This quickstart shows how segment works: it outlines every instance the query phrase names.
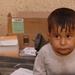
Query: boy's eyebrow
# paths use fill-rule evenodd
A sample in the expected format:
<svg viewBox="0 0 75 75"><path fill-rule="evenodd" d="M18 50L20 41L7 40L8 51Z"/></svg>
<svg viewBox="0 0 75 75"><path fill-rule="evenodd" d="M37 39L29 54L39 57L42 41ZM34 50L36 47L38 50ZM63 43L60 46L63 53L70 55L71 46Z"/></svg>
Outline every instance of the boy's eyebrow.
<svg viewBox="0 0 75 75"><path fill-rule="evenodd" d="M58 34L60 33L51 33L54 35Z"/></svg>
<svg viewBox="0 0 75 75"><path fill-rule="evenodd" d="M66 33L69 34L75 34L75 33Z"/></svg>
<svg viewBox="0 0 75 75"><path fill-rule="evenodd" d="M59 34L57 35L61 34L57 32L58 33L54 32L56 33L53 32L52 34L54 35ZM66 34L75 34L75 33L69 32Z"/></svg>

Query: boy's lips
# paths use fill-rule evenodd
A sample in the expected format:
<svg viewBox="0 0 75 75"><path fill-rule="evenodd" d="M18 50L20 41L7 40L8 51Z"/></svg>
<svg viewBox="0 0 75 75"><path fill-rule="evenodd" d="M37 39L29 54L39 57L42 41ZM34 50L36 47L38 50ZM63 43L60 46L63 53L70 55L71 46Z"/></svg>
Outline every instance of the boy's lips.
<svg viewBox="0 0 75 75"><path fill-rule="evenodd" d="M69 50L69 48L57 48L60 50Z"/></svg>

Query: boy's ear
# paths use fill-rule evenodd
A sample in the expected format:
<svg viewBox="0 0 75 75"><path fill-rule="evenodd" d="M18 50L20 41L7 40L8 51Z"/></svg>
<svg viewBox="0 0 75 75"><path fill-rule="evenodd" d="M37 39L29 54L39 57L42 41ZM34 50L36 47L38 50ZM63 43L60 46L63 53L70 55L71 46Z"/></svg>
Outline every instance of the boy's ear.
<svg viewBox="0 0 75 75"><path fill-rule="evenodd" d="M48 32L48 34L47 32L49 42L52 44L51 35L52 34Z"/></svg>
<svg viewBox="0 0 75 75"><path fill-rule="evenodd" d="M51 35L48 31L47 33L49 43L51 39Z"/></svg>
<svg viewBox="0 0 75 75"><path fill-rule="evenodd" d="M48 32L47 33L47 34L50 38L51 34Z"/></svg>

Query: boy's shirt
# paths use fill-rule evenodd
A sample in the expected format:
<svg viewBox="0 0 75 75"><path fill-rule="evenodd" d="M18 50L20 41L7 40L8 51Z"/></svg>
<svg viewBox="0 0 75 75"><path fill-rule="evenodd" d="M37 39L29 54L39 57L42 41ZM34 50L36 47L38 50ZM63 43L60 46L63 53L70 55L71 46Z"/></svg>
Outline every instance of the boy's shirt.
<svg viewBox="0 0 75 75"><path fill-rule="evenodd" d="M70 75L71 74L75 74L75 48L69 55L63 56L59 56L56 54L55 53L52 49L51 44L50 43L46 45L41 48L36 58L33 71L33 75L56 75L60 74L58 75L63 74L61 75L65 74L63 75L68 74Z"/></svg>

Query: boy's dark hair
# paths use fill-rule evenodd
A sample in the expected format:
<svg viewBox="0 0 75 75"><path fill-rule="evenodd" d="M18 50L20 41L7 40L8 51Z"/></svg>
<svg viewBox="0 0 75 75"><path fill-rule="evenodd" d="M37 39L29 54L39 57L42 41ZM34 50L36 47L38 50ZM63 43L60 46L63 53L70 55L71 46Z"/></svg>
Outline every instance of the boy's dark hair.
<svg viewBox="0 0 75 75"><path fill-rule="evenodd" d="M52 28L54 27L52 26L56 25L57 29L60 25L61 28L61 32L63 28L66 28L66 31L68 26L69 30L72 28L73 29L75 29L75 11L69 8L59 8L55 10L49 15L48 20L48 29L50 34Z"/></svg>

